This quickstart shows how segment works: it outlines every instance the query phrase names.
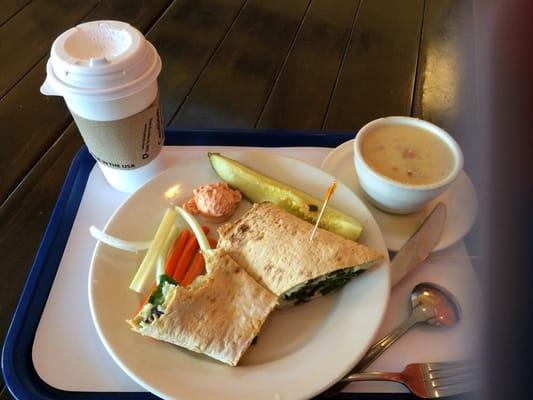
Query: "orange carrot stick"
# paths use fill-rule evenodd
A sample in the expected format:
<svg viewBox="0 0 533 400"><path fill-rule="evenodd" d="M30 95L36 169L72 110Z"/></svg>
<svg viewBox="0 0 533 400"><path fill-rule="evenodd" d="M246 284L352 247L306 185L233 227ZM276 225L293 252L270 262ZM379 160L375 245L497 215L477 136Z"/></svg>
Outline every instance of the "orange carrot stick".
<svg viewBox="0 0 533 400"><path fill-rule="evenodd" d="M205 267L205 263L204 258L201 252L197 252L194 257L189 268L188 269L181 283L182 286L187 286L198 276L203 273Z"/></svg>
<svg viewBox="0 0 533 400"><path fill-rule="evenodd" d="M180 257L191 234L189 230L183 229L180 233L178 237L174 243L169 255L166 260L165 264L164 273L169 276L172 277L177 264Z"/></svg>
<svg viewBox="0 0 533 400"><path fill-rule="evenodd" d="M194 257L182 281L182 286L187 286L198 276L205 272L205 260L201 252L197 252ZM216 248L217 242L215 239L209 238L208 239L211 248Z"/></svg>
<svg viewBox="0 0 533 400"><path fill-rule="evenodd" d="M185 275L187 268L192 260L196 251L198 250L198 243L195 237L190 236L181 255L172 276L174 280L176 280L180 285L182 282L182 280Z"/></svg>
<svg viewBox="0 0 533 400"><path fill-rule="evenodd" d="M180 284L185 275L190 264L199 246L195 236L191 235L188 239L185 247L182 252L172 276L174 280L176 280ZM209 227L202 227L202 229L206 234L209 230Z"/></svg>

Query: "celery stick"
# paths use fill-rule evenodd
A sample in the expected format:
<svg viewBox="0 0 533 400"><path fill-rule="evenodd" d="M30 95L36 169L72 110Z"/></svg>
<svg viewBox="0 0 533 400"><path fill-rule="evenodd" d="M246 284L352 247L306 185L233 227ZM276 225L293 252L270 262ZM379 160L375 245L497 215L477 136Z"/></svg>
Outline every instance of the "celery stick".
<svg viewBox="0 0 533 400"><path fill-rule="evenodd" d="M157 257L160 253L162 247L171 229L175 222L177 214L173 208L168 208L165 213L163 218L158 228L151 246L149 248L137 272L130 285L130 289L139 293L147 294L152 285L156 264Z"/></svg>
<svg viewBox="0 0 533 400"><path fill-rule="evenodd" d="M177 215L177 223L173 225L168 235L163 244L157 257L156 281L158 285L160 276L164 274L164 269L165 263L169 253L170 249L180 233L186 225L181 218Z"/></svg>
<svg viewBox="0 0 533 400"><path fill-rule="evenodd" d="M179 234L182 230L184 226L179 226L178 224L174 224L171 229L169 233L163 243L160 250L159 255L162 259L165 262L168 256L169 251ZM180 220L179 216L177 216Z"/></svg>

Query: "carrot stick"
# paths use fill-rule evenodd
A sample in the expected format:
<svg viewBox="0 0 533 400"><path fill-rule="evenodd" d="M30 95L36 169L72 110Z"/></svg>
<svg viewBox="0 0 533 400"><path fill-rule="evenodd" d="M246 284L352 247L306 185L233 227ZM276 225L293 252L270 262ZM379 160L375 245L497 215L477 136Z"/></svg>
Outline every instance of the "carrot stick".
<svg viewBox="0 0 533 400"><path fill-rule="evenodd" d="M176 280L180 284L186 272L186 270L199 246L197 241L195 237L191 235L188 239L183 252L182 252L172 276L174 280Z"/></svg>
<svg viewBox="0 0 533 400"><path fill-rule="evenodd" d="M167 257L164 270L165 274L172 277L177 264L180 257L191 234L189 230L184 229L180 233L178 237L174 243L168 257Z"/></svg>
<svg viewBox="0 0 533 400"><path fill-rule="evenodd" d="M188 286L198 276L205 272L205 259L202 253L199 250L195 255L182 281L182 286ZM216 239L208 238L211 248L215 248L217 244Z"/></svg>
<svg viewBox="0 0 533 400"><path fill-rule="evenodd" d="M188 239L184 249L183 250L176 266L173 273L172 277L180 284L185 275L190 264L193 258L199 247L198 243L195 236L191 235ZM206 234L209 230L209 227L201 227Z"/></svg>
<svg viewBox="0 0 533 400"><path fill-rule="evenodd" d="M187 286L198 276L204 271L205 263L204 258L201 252L197 252L194 257L189 268L186 273L185 276L181 282L182 286Z"/></svg>

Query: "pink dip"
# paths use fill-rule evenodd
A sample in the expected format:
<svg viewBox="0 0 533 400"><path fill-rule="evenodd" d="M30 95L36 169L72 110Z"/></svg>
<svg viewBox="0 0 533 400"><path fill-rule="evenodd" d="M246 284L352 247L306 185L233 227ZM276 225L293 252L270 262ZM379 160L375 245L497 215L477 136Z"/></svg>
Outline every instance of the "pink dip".
<svg viewBox="0 0 533 400"><path fill-rule="evenodd" d="M213 217L217 218L222 217L228 217L233 214L242 198L241 193L237 190L230 189L227 184L223 182L209 184L203 185L193 190L193 197L184 204L184 208L193 214L199 214L208 217Z"/></svg>

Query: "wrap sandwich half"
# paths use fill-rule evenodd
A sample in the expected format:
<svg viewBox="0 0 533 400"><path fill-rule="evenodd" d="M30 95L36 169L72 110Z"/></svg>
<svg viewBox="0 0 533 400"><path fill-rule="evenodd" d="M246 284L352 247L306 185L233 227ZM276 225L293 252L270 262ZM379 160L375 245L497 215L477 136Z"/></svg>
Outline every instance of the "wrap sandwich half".
<svg viewBox="0 0 533 400"><path fill-rule="evenodd" d="M238 220L224 225L218 229L219 237L218 247L223 249L254 278L266 288L279 297L280 306L299 304L328 293L342 286L352 278L370 267L376 261L383 258L380 253L361 244L319 228L313 241L309 241L313 225L287 212L273 204L265 202L255 205Z"/></svg>
<svg viewBox="0 0 533 400"><path fill-rule="evenodd" d="M222 362L235 366L258 333L264 322L277 303L277 297L258 283L223 250L217 249L205 255L209 273L199 277L187 288L167 283L162 284L162 302L158 305L147 303L135 317L127 321L135 332L180 346L199 353L203 353Z"/></svg>

